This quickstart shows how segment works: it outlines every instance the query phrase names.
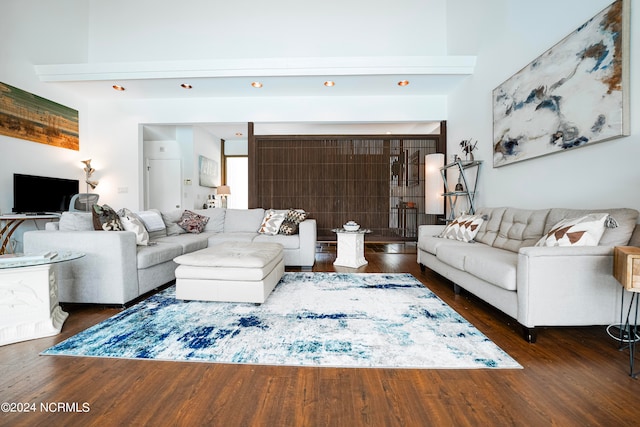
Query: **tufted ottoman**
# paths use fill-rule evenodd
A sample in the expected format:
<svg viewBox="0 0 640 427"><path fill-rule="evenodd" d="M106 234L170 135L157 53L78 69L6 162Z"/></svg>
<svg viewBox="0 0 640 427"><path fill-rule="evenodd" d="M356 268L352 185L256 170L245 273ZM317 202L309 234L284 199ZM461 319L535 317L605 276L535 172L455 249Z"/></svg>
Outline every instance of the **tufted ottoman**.
<svg viewBox="0 0 640 427"><path fill-rule="evenodd" d="M193 300L263 303L284 274L283 248L281 244L271 243L228 242L176 257L174 261L179 265L175 271L176 281L176 299Z"/></svg>

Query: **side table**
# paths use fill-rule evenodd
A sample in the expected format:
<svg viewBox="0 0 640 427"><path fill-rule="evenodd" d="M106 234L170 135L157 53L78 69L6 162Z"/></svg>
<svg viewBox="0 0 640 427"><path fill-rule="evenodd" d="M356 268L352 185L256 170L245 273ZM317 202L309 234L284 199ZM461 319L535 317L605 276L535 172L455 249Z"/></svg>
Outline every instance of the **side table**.
<svg viewBox="0 0 640 427"><path fill-rule="evenodd" d="M630 353L630 376L636 379L639 372L634 372L634 362L636 349L638 328L638 301L640 290L640 247L624 246L614 247L614 258L613 275L626 290L632 292L631 300L628 308L625 323L622 322L624 307L624 290L621 299L620 346L621 350L628 347L622 344L627 342ZM633 308L635 302L635 313Z"/></svg>
<svg viewBox="0 0 640 427"><path fill-rule="evenodd" d="M0 256L9 252L9 243L12 235L23 222L27 220L50 219L59 219L59 215L55 214L29 215L23 214L9 214L5 215L0 215Z"/></svg>
<svg viewBox="0 0 640 427"><path fill-rule="evenodd" d="M333 264L337 266L343 266L353 268L358 268L369 263L364 256L364 236L372 231L367 229L362 229L355 231L348 231L341 228L339 229L333 229L337 236L337 257Z"/></svg>
<svg viewBox="0 0 640 427"><path fill-rule="evenodd" d="M56 279L54 264L69 261L83 257L83 253L73 252L57 253L52 257L42 257L26 255L5 255L0 261L0 345L4 345L37 338L54 335L59 333L68 314L60 308L58 298L58 287Z"/></svg>

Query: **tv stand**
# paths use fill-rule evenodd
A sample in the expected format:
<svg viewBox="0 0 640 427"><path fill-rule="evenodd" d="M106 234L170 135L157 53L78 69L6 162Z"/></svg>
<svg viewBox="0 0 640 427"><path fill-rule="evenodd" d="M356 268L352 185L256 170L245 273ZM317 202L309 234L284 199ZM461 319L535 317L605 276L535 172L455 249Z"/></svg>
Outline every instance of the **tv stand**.
<svg viewBox="0 0 640 427"><path fill-rule="evenodd" d="M54 219L59 219L59 215L38 213L28 213L26 214L9 214L0 216L0 256L8 253L9 244L11 237L16 230L25 220Z"/></svg>

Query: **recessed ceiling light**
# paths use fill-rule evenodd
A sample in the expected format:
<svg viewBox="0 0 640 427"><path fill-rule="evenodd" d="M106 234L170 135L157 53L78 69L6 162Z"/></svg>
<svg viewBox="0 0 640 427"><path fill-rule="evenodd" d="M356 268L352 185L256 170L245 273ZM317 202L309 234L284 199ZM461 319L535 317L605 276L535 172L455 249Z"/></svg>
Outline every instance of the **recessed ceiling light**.
<svg viewBox="0 0 640 427"><path fill-rule="evenodd" d="M192 89L192 85L190 84L184 83L180 85L182 88L187 89Z"/></svg>
<svg viewBox="0 0 640 427"><path fill-rule="evenodd" d="M242 136L243 135L242 132L236 132L235 135L238 136Z"/></svg>
<svg viewBox="0 0 640 427"><path fill-rule="evenodd" d="M113 89L119 91L125 91L125 88L122 86L116 84L112 86Z"/></svg>
<svg viewBox="0 0 640 427"><path fill-rule="evenodd" d="M403 80L396 83L400 86L405 86L409 85L410 82L407 80Z"/></svg>
<svg viewBox="0 0 640 427"><path fill-rule="evenodd" d="M333 87L335 84L335 82L333 81L325 81L324 84L326 87Z"/></svg>
<svg viewBox="0 0 640 427"><path fill-rule="evenodd" d="M264 85L261 82L255 81L251 83L251 87L252 86L255 88L260 88Z"/></svg>

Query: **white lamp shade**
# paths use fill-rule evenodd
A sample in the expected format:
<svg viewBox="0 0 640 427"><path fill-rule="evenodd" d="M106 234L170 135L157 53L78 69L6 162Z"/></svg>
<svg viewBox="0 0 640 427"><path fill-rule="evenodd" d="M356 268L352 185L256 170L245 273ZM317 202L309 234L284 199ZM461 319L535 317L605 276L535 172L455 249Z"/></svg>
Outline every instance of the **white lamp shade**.
<svg viewBox="0 0 640 427"><path fill-rule="evenodd" d="M444 214L444 198L442 195L444 185L440 169L444 164L444 154L440 153L434 153L425 156L425 213L440 215Z"/></svg>
<svg viewBox="0 0 640 427"><path fill-rule="evenodd" d="M217 186L216 194L222 196L226 196L231 194L230 189L230 187L226 185L222 185L218 187Z"/></svg>

